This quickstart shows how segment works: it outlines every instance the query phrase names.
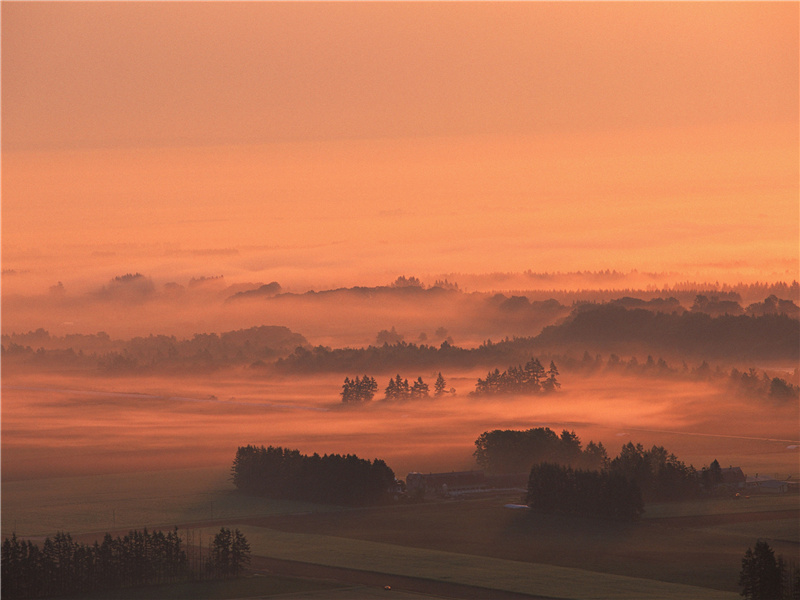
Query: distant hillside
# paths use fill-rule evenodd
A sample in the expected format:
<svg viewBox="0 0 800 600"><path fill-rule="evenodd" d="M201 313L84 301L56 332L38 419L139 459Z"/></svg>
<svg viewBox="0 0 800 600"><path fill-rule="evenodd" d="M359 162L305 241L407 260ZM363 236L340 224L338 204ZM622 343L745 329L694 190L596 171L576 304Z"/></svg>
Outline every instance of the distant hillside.
<svg viewBox="0 0 800 600"><path fill-rule="evenodd" d="M231 366L257 364L266 365L270 362L308 344L305 337L283 326L260 326L221 333L195 334L191 339L178 339L174 336L154 335L133 338L127 341L111 339L107 334L52 336L42 329L24 334L3 335L2 358L35 365L48 366L61 365L79 367L96 366L107 372L158 370L210 369Z"/></svg>
<svg viewBox="0 0 800 600"><path fill-rule="evenodd" d="M785 314L770 314L755 316L726 314L715 317L700 312L668 313L650 311L637 308L627 309L619 305L605 304L577 309L567 321L559 325L546 327L536 339L543 347L586 346L622 353L637 348L705 358L772 359L798 360L800 356L800 321Z"/></svg>

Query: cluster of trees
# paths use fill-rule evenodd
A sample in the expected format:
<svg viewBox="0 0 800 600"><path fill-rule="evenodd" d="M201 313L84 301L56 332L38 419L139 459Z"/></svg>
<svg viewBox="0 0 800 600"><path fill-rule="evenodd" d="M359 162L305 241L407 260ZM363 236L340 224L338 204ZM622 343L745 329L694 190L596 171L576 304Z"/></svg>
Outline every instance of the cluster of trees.
<svg viewBox="0 0 800 600"><path fill-rule="evenodd" d="M30 541L18 539L14 533L2 543L2 598L36 598L100 592L151 584L180 582L195 579L216 578L238 575L244 565L249 562L250 549L246 539L238 530L233 534L224 529L214 538L209 559L198 571L193 569L187 557L187 552L177 528L171 531L131 531L123 537L114 538L106 532L102 542L91 545L75 542L69 533L58 532L53 539L48 537L41 548Z"/></svg>
<svg viewBox="0 0 800 600"><path fill-rule="evenodd" d="M555 363L551 361L548 371L544 369L538 358L532 358L523 366L513 366L502 372L497 369L488 373L485 379L479 378L473 395L479 396L503 394L533 394L541 392L554 392L561 386L556 377L559 373Z"/></svg>
<svg viewBox="0 0 800 600"><path fill-rule="evenodd" d="M629 442L623 446L618 456L610 459L603 445L590 442L584 449L578 436L573 432L563 430L560 436L547 427L524 430L497 430L485 432L479 436L475 442L476 449L474 455L477 463L489 473L517 473L528 472L533 466L543 463L565 466L579 470L604 471L616 477L635 483L645 501L665 501L696 497L712 490L722 479L721 470L716 460L698 472L692 465L688 466L663 447L655 446L647 450L640 444Z"/></svg>
<svg viewBox="0 0 800 600"><path fill-rule="evenodd" d="M389 401L428 398L430 394L429 385L420 377L412 384L397 373L396 377L390 379L385 391L384 399ZM374 378L364 375L363 379L357 376L353 381L349 377L345 378L341 394L343 403L364 403L372 400L378 388L378 384ZM438 397L450 393L456 393L452 387L448 391L446 381L440 372L434 385L434 395Z"/></svg>
<svg viewBox="0 0 800 600"><path fill-rule="evenodd" d="M719 473L719 464L714 468L707 468L698 473L691 465L687 466L674 455L661 446L654 446L646 451L642 445L629 442L622 447L619 455L609 462L607 470L636 483L640 489L645 501L663 501L684 499L699 496L704 489L709 489L716 482L714 473Z"/></svg>
<svg viewBox="0 0 800 600"><path fill-rule="evenodd" d="M560 437L548 427L542 427L526 430L496 430L484 432L476 439L474 456L478 465L491 474L516 473L527 473L534 464L544 462L596 470L604 468L608 462L607 453L602 443L596 444L591 440L584 450L578 436L573 432L563 430Z"/></svg>
<svg viewBox="0 0 800 600"><path fill-rule="evenodd" d="M531 508L540 512L574 514L583 516L633 520L638 519L642 513L644 506L640 490L636 482L628 479L618 473L607 470L598 471L574 469L568 466L549 463L541 463L531 468L526 501Z"/></svg>
<svg viewBox="0 0 800 600"><path fill-rule="evenodd" d="M385 400L396 400L417 399L429 397L429 386L419 377L411 386L407 379L403 379L398 373L395 378L390 379L385 391Z"/></svg>
<svg viewBox="0 0 800 600"><path fill-rule="evenodd" d="M736 392L747 396L767 398L780 402L791 400L797 400L800 396L800 387L794 385L779 377L771 377L765 372L760 375L755 369L751 368L746 372L741 372L734 368L730 374L730 387Z"/></svg>
<svg viewBox="0 0 800 600"><path fill-rule="evenodd" d="M795 600L800 598L800 570L796 566L788 567L782 556L776 558L773 550L766 541L759 540L753 548L748 548L743 558L739 578L740 593L748 600Z"/></svg>
<svg viewBox="0 0 800 600"><path fill-rule="evenodd" d="M232 481L239 490L275 498L283 498L330 504L351 505L370 505L380 503L388 499L396 485L394 473L380 458L373 461L361 459L354 455L303 455L299 451L270 446L266 448L249 445L238 448L232 467Z"/></svg>
<svg viewBox="0 0 800 600"><path fill-rule="evenodd" d="M378 388L378 384L374 378L364 375L363 379L358 377L351 381L348 376L345 378L341 394L343 403L361 403L371 401Z"/></svg>
<svg viewBox="0 0 800 600"><path fill-rule="evenodd" d="M250 563L250 557L251 553L250 546L246 538L239 529L232 531L223 526L213 539L207 564L207 570L212 577L217 579L238 576L246 565Z"/></svg>

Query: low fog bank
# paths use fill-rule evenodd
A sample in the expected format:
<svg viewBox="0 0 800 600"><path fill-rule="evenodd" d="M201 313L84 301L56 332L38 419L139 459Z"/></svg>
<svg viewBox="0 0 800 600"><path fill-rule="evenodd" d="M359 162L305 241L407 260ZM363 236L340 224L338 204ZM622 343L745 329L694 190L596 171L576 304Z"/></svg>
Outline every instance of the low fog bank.
<svg viewBox="0 0 800 600"><path fill-rule="evenodd" d="M415 277L402 276L385 285L327 289L297 292L277 282L231 281L221 275L196 276L182 282L160 280L138 272L121 274L101 284L96 283L86 289L55 281L44 293L23 292L19 287L5 283L23 275L3 275L2 330L5 336L43 329L55 336L103 332L114 338L127 339L138 336L161 335L182 337L268 325L284 326L305 336L311 345L339 347L400 342L439 345L443 341L465 347L476 347L486 340L538 335L544 328L564 322L573 314L601 305L679 315L689 312L714 316L756 316L784 314L795 320L799 316L800 288L797 282L699 288L689 284L672 288L631 290L589 289L578 291L467 292L457 281L439 278L428 284ZM616 274L588 273L579 275L591 283ZM560 278L542 276L543 280L558 284Z"/></svg>
<svg viewBox="0 0 800 600"><path fill-rule="evenodd" d="M336 376L298 377L260 381L236 378L119 378L94 380L90 390L80 376L4 377L2 415L2 477L6 480L87 474L230 465L237 447L248 444L293 447L304 453L353 453L366 458L383 458L401 479L410 471L431 472L474 469L474 442L483 431L540 427L574 430L584 443L601 441L612 455L627 441L662 446L698 468L716 459L724 466L740 466L753 473L798 477L797 404L771 404L728 393L712 382L651 381L612 374L588 378L577 375L562 375L562 390L554 395L532 396L473 397L467 394L480 372L448 373L448 383L457 389L456 395L403 402L374 401L364 406L346 406L340 402L341 379Z"/></svg>

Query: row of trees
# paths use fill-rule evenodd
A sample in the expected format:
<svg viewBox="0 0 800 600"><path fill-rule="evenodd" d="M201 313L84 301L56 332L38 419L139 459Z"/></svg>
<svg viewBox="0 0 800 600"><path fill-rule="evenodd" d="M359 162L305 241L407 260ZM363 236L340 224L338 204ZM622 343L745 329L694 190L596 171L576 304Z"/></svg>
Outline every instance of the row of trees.
<svg viewBox="0 0 800 600"><path fill-rule="evenodd" d="M283 498L330 504L351 505L370 505L384 502L394 490L396 484L394 473L380 458L372 461L359 458L355 455L303 455L299 451L270 446L266 448L249 445L238 448L232 467L232 479L235 486L242 491L277 498Z"/></svg>
<svg viewBox="0 0 800 600"><path fill-rule="evenodd" d="M41 548L29 540L21 540L14 534L3 541L1 562L2 594L4 599L49 597L107 591L150 584L172 583L198 579L219 578L238 575L250 559L250 546L240 530L233 532L224 528L214 537L208 559L196 569L189 562L185 545L176 528L166 533L161 531L133 530L123 537L114 538L106 532L102 542L89 545L73 540L70 534L59 532L52 539L48 537Z"/></svg>
<svg viewBox="0 0 800 600"><path fill-rule="evenodd" d="M430 394L429 385L419 376L412 386L406 378L405 380L398 374L390 380L385 390L384 400L402 400L428 398ZM378 388L378 384L374 378L364 374L363 378L357 376L355 379L345 378L341 394L343 403L364 403L372 400ZM439 397L448 393L455 393L454 389L447 390L447 383L440 372L434 385L434 396Z"/></svg>
<svg viewBox="0 0 800 600"><path fill-rule="evenodd" d="M644 507L641 492L636 482L612 471L573 470L572 467L550 463L541 463L531 468L526 502L534 510L549 513L575 514L583 516L632 520L639 519Z"/></svg>
<svg viewBox="0 0 800 600"><path fill-rule="evenodd" d="M560 384L557 380L558 370L554 362L550 362L549 370L545 370L538 358L532 358L523 366L513 366L502 372L497 369L488 373L485 379L479 378L473 395L479 396L503 394L533 394L541 392L552 392L560 388Z"/></svg>

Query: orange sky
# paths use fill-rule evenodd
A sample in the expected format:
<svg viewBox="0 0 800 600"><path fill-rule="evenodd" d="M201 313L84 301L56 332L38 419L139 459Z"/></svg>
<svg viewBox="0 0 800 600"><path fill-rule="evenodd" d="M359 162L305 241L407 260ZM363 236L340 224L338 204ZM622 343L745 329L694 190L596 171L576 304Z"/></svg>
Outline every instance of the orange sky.
<svg viewBox="0 0 800 600"><path fill-rule="evenodd" d="M162 278L222 274L231 279L324 284L384 283L398 274L530 270L622 269L665 270L720 281L799 278L798 135L798 3L160 3L2 3L2 268L25 271L32 286L99 281L134 270Z"/></svg>

